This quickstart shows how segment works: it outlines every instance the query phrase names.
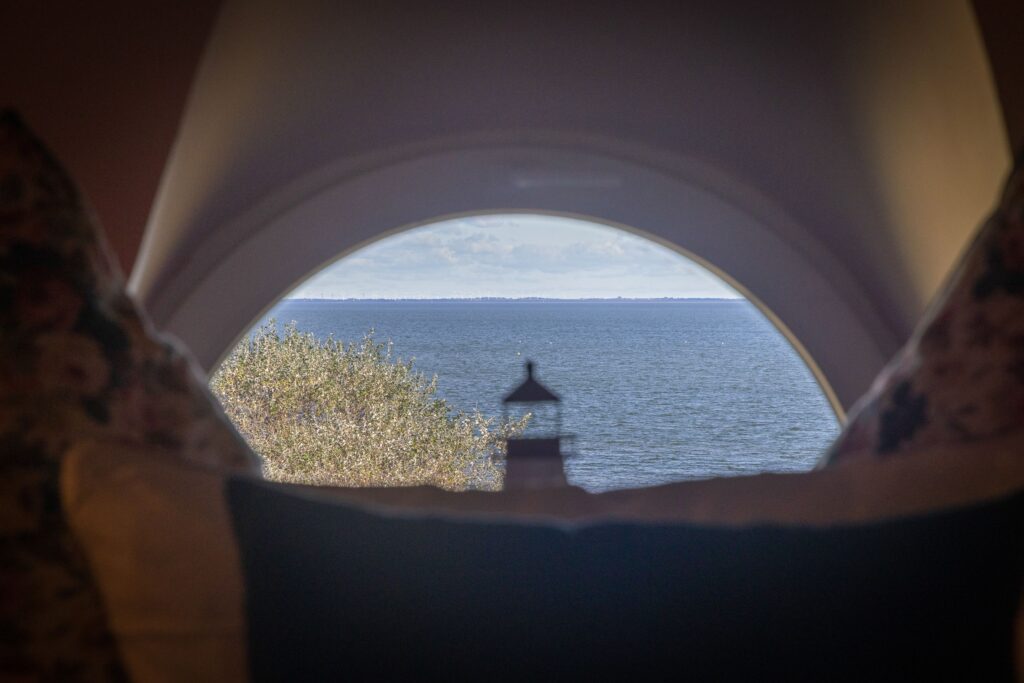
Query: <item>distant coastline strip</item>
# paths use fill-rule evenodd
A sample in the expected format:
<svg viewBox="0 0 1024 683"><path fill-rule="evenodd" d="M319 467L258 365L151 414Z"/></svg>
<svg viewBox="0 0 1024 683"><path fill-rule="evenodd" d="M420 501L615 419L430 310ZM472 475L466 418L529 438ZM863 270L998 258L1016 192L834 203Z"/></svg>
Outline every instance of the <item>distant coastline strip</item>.
<svg viewBox="0 0 1024 683"><path fill-rule="evenodd" d="M537 303L739 303L748 301L741 297L730 298L694 297L656 297L652 298L634 297L588 298L511 297L463 297L441 298L369 298L287 297L282 301L299 302L354 302L377 303Z"/></svg>

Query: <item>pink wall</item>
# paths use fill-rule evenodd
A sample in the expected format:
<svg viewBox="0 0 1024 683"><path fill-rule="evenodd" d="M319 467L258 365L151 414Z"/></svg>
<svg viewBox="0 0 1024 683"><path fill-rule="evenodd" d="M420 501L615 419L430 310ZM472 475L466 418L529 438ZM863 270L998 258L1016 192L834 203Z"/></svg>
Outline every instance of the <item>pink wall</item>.
<svg viewBox="0 0 1024 683"><path fill-rule="evenodd" d="M33 0L10 0L0 10L0 106L15 106L75 176L99 215L124 270L131 270L195 71L220 0L183 0L172 2L135 2L124 0L103 0L96 2L41 2Z"/></svg>

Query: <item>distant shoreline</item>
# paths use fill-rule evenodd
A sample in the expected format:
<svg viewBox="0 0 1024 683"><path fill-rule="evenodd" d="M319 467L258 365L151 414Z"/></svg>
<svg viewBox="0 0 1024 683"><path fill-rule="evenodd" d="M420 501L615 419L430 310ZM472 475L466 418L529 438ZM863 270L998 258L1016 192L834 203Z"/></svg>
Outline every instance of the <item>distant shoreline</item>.
<svg viewBox="0 0 1024 683"><path fill-rule="evenodd" d="M613 298L592 298L502 297L431 298L317 298L304 297L300 298L285 298L281 302L325 302L348 303L728 303L747 302L745 298L660 297L650 298L617 297Z"/></svg>

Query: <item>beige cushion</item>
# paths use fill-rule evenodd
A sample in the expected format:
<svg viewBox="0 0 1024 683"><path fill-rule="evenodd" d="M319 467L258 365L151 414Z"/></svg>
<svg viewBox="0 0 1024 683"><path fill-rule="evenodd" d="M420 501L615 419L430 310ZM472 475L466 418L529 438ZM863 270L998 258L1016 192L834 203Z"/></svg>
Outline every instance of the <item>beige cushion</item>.
<svg viewBox="0 0 1024 683"><path fill-rule="evenodd" d="M79 446L67 456L61 474L62 500L70 526L85 549L107 607L109 621L127 670L134 681L230 681L246 679L245 632L243 606L244 586L235 542L222 492L225 473L199 465L183 463L175 450L151 449L110 442Z"/></svg>

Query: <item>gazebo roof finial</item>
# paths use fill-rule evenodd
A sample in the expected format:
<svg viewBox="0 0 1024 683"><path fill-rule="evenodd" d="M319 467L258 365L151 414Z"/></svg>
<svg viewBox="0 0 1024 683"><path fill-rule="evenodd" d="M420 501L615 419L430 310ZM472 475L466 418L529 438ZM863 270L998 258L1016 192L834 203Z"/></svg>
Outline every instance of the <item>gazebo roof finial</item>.
<svg viewBox="0 0 1024 683"><path fill-rule="evenodd" d="M532 360L527 360L525 366L527 375L526 380L503 399L503 403L532 402L559 402L560 398L535 379L533 376L535 365Z"/></svg>

